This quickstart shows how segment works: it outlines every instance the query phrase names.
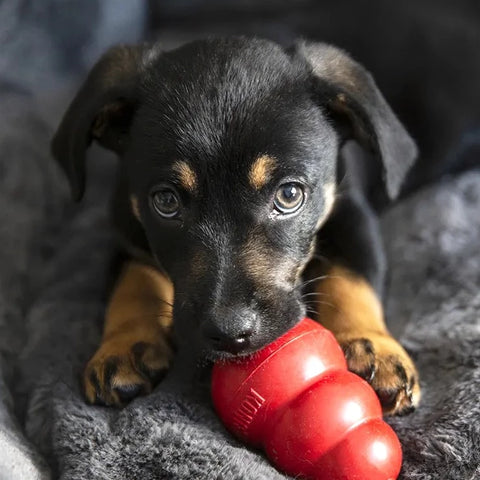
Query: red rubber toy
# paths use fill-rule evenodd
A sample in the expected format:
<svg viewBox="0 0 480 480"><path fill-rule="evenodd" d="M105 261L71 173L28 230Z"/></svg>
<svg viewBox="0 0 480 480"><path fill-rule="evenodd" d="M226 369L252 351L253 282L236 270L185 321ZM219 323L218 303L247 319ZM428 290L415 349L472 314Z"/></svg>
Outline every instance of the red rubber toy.
<svg viewBox="0 0 480 480"><path fill-rule="evenodd" d="M245 443L264 449L270 459L279 469L292 476L318 480L395 480L401 468L402 454L399 440L389 425L382 420L382 410L377 396L367 382L347 370L346 361L340 346L330 332L312 320L305 318L283 336L261 350L239 361L219 362L214 366L212 380L212 397L217 412L228 429Z"/></svg>

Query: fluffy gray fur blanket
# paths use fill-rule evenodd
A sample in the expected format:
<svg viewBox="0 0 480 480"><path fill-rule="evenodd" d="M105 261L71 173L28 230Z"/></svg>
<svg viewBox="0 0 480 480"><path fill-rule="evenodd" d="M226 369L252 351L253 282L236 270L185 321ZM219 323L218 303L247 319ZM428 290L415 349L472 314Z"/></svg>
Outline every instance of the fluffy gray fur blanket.
<svg viewBox="0 0 480 480"><path fill-rule="evenodd" d="M80 393L80 376L83 366L97 346L101 332L106 290L115 241L107 217L107 197L114 164L112 158L97 150L90 159L89 186L85 202L79 206L70 204L65 181L48 154L48 141L66 103L59 98L54 102L41 102L25 93L39 81L48 84L49 78L37 76L40 69L15 70L15 58L38 60L38 52L51 50L50 29L31 31L36 21L42 18L42 7L49 2L32 2L27 17L31 37L2 35L2 39L15 38L15 43L3 43L0 58L0 307L0 480L44 480L51 477L65 480L188 479L285 479L257 452L247 449L227 434L213 412L208 395L208 376L188 363L188 359L179 358L168 378L149 396L138 399L122 410L86 406ZM387 300L389 324L418 363L423 389L422 406L413 415L390 420L404 447L403 480L477 480L480 473L480 171L471 171L420 192L388 212L382 220L391 268ZM1 29L20 29L14 13L18 2L7 0L0 4L0 13L8 13L12 20L1 24ZM54 72L59 60L52 52L43 67ZM102 9L92 1L88 21ZM82 30L81 18L77 18L77 32ZM52 25L62 25L60 15ZM118 23L113 22L112 31L118 30Z"/></svg>

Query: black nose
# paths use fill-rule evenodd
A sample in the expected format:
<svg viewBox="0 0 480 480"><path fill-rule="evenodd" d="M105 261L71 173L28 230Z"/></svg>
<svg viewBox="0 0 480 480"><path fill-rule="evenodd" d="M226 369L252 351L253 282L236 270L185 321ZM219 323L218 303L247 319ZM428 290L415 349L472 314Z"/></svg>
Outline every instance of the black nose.
<svg viewBox="0 0 480 480"><path fill-rule="evenodd" d="M245 320L245 317L236 316L236 318L224 319L221 321L214 321L210 320L204 323L203 328L203 334L210 346L213 350L237 354L247 350L251 345L251 340L254 332L253 323Z"/></svg>
<svg viewBox="0 0 480 480"><path fill-rule="evenodd" d="M211 346L214 350L228 352L228 353L237 354L248 349L250 343L251 331L240 332L235 336L228 335L217 328L211 328L206 332L207 338Z"/></svg>

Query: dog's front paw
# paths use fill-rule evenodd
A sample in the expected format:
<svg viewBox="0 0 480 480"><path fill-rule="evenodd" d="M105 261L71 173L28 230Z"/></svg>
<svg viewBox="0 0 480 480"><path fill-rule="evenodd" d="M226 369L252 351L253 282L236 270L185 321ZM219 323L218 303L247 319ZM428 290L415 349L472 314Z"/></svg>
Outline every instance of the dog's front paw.
<svg viewBox="0 0 480 480"><path fill-rule="evenodd" d="M135 397L149 393L155 384L161 380L167 371L172 354L171 349L163 339L157 343L133 340L127 337L115 337L102 343L97 351L87 365L84 374L84 390L88 402L105 405L123 406Z"/></svg>
<svg viewBox="0 0 480 480"><path fill-rule="evenodd" d="M360 337L339 336L338 339L345 353L349 369L369 382L377 394L381 402L384 414L389 415L402 415L412 412L418 405L421 396L417 372L413 362L407 353L399 343L388 334L370 333Z"/></svg>

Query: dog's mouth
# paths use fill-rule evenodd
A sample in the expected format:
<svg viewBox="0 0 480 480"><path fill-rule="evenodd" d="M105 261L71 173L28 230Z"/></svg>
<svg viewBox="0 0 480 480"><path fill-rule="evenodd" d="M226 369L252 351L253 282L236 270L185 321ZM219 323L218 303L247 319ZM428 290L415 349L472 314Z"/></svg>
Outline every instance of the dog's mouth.
<svg viewBox="0 0 480 480"><path fill-rule="evenodd" d="M236 353L225 351L215 351L210 350L206 351L203 356L206 361L214 362L227 362L236 361L241 362L247 358L253 356L265 347L266 345L261 346Z"/></svg>
<svg viewBox="0 0 480 480"><path fill-rule="evenodd" d="M298 322L293 322L290 326L276 335L254 343L245 349L235 352L224 350L218 350L206 348L203 351L203 359L208 362L229 362L236 361L241 362L250 357L254 357L279 338L286 333L290 329ZM303 316L298 319L299 322Z"/></svg>

